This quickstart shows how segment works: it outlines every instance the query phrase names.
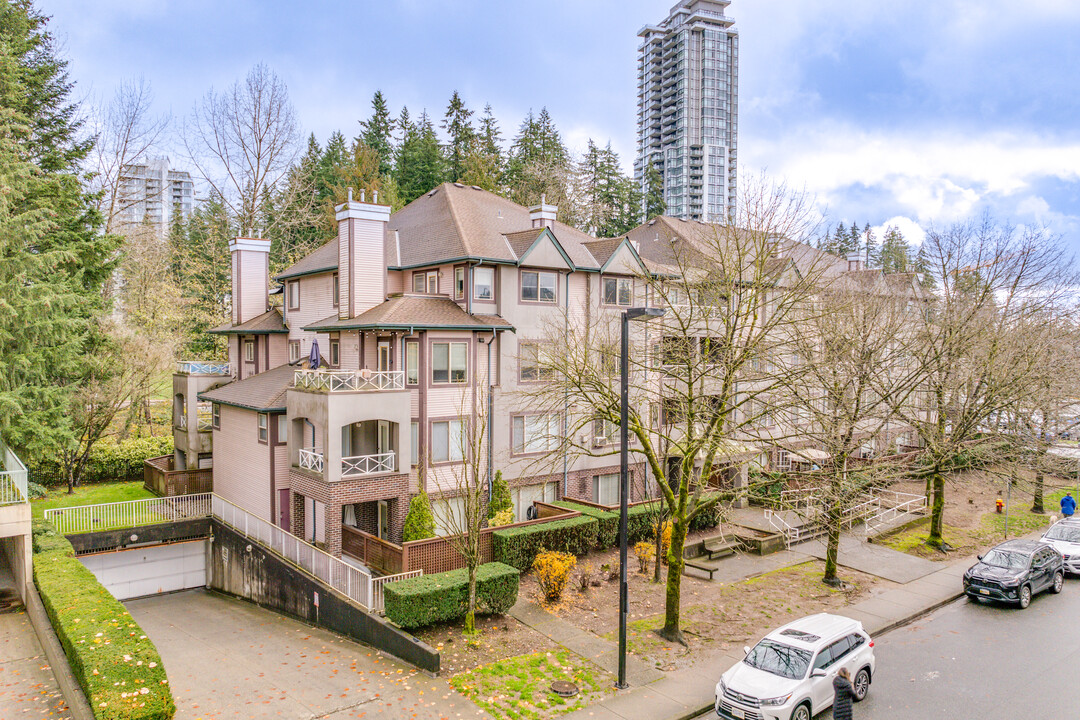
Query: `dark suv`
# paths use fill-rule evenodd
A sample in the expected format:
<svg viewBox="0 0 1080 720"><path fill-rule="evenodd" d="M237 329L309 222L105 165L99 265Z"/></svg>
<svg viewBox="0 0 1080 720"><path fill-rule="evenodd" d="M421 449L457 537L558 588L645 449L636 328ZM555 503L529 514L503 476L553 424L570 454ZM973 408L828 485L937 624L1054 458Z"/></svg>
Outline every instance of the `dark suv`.
<svg viewBox="0 0 1080 720"><path fill-rule="evenodd" d="M1018 604L1022 608L1027 608L1034 594L1047 589L1054 593L1061 592L1064 580L1063 557L1057 550L1040 542L1027 540L1010 540L998 545L979 557L979 562L966 571L963 578L964 590L970 598L989 599Z"/></svg>

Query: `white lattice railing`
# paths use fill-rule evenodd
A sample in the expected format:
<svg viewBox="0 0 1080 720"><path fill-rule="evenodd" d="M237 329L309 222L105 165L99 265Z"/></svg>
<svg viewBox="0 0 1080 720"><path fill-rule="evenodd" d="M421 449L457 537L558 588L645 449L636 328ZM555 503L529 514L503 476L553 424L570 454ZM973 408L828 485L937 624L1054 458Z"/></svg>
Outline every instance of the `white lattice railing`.
<svg viewBox="0 0 1080 720"><path fill-rule="evenodd" d="M209 516L211 512L210 493L199 494L72 507L47 509L44 514L46 520L50 520L61 534L72 534L141 526L192 518Z"/></svg>
<svg viewBox="0 0 1080 720"><path fill-rule="evenodd" d="M395 468L395 452L341 458L342 464L341 473L342 477L393 472Z"/></svg>
<svg viewBox="0 0 1080 720"><path fill-rule="evenodd" d="M176 372L181 374L198 375L231 375L231 368L230 364L226 362L198 361L188 360L190 361L178 361L176 368Z"/></svg>
<svg viewBox="0 0 1080 720"><path fill-rule="evenodd" d="M319 473L323 473L324 469L324 458L323 454L318 452L313 449L307 449L301 448L299 451L299 466L304 469Z"/></svg>
<svg viewBox="0 0 1080 720"><path fill-rule="evenodd" d="M0 441L0 450L2 450L3 470L0 474L0 505L22 504L28 501L27 489L28 475L26 467L16 455Z"/></svg>
<svg viewBox="0 0 1080 720"><path fill-rule="evenodd" d="M294 387L301 389L335 392L400 390L405 388L404 371L336 370L323 370L299 369L294 372Z"/></svg>

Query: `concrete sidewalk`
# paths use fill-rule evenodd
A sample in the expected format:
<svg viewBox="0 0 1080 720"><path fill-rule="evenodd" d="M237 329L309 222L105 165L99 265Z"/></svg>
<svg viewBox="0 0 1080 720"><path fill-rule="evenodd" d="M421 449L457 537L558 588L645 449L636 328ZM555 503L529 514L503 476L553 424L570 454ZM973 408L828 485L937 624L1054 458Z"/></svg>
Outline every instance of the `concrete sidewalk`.
<svg viewBox="0 0 1080 720"><path fill-rule="evenodd" d="M714 657L711 661L694 667L668 673L665 677L648 685L632 687L600 703L567 715L567 720L685 720L712 711L716 682L722 672L743 658L740 650L734 650ZM862 601L840 609L838 613L859 620L871 636L879 635L909 622L962 596L962 574L974 562L974 558L964 558L945 565L940 569Z"/></svg>

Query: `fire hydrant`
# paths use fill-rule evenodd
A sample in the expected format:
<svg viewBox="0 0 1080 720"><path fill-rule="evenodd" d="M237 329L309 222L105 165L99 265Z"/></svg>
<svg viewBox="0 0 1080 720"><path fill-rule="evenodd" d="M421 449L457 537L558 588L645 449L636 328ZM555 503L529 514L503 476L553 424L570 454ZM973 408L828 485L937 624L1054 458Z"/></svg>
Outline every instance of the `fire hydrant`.
<svg viewBox="0 0 1080 720"><path fill-rule="evenodd" d="M999 514L1003 512L1004 503L1001 498L997 498L995 502L996 512Z"/></svg>

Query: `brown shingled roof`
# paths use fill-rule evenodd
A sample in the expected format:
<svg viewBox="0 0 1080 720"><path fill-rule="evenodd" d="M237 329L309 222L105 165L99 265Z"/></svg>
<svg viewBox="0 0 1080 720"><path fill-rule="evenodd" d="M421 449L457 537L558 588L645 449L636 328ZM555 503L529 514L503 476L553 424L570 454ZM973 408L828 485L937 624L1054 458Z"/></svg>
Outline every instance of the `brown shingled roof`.
<svg viewBox="0 0 1080 720"><path fill-rule="evenodd" d="M517 258L521 258L532 246L535 242L537 237L542 233L544 228L533 228L526 230L504 234L507 242Z"/></svg>
<svg viewBox="0 0 1080 720"><path fill-rule="evenodd" d="M501 317L493 315L470 315L446 296L436 295L393 295L382 303L354 318L340 319L334 315L304 327L307 331L331 331L343 329L386 328L435 328L480 329L495 327L512 329L511 325Z"/></svg>
<svg viewBox="0 0 1080 720"><path fill-rule="evenodd" d="M286 390L292 384L295 368L289 365L284 365L270 370L199 394L200 399L258 411L284 411Z"/></svg>
<svg viewBox="0 0 1080 720"><path fill-rule="evenodd" d="M275 279L282 279L337 270L338 264L338 241L336 237L306 256L279 274L275 275Z"/></svg>
<svg viewBox="0 0 1080 720"><path fill-rule="evenodd" d="M606 238L594 240L585 243L586 247L600 266L603 266L611 257L622 243L625 237L618 237L616 238Z"/></svg>
<svg viewBox="0 0 1080 720"><path fill-rule="evenodd" d="M228 334L232 333L250 335L285 333L289 332L284 323L281 310L275 307L269 311L239 325L225 324L209 330L206 332L220 334Z"/></svg>

